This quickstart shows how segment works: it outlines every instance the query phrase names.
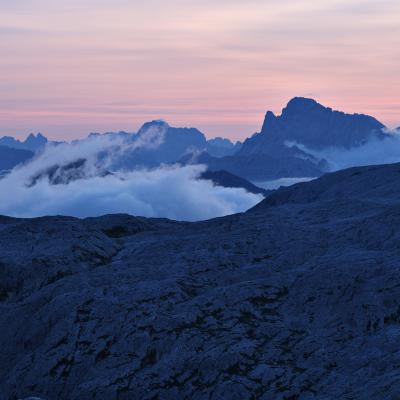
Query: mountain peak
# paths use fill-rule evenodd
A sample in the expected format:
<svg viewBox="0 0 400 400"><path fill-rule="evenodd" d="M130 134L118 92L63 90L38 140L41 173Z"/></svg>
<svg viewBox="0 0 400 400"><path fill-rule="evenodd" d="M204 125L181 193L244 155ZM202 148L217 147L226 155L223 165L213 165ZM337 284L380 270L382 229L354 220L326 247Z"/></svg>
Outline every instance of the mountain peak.
<svg viewBox="0 0 400 400"><path fill-rule="evenodd" d="M289 101L287 105L282 111L282 117L289 114L300 113L311 111L315 111L322 110L332 111L332 108L325 107L312 98L299 97L295 97Z"/></svg>
<svg viewBox="0 0 400 400"><path fill-rule="evenodd" d="M271 111L267 111L262 128L262 132L266 132L265 131L276 123L277 118L273 112Z"/></svg>
<svg viewBox="0 0 400 400"><path fill-rule="evenodd" d="M5 136L0 139L0 145L6 146L11 148L27 150L35 152L40 149L44 147L48 141L46 137L39 133L36 136L32 133L30 133L23 142L10 136Z"/></svg>
<svg viewBox="0 0 400 400"><path fill-rule="evenodd" d="M144 123L140 129L139 129L138 133L142 133L148 129L153 128L163 128L167 129L170 127L168 123L165 121L160 119L158 120L154 120Z"/></svg>
<svg viewBox="0 0 400 400"><path fill-rule="evenodd" d="M216 137L208 140L208 144L212 145L217 147L230 149L234 147L234 145L229 139L220 137Z"/></svg>
<svg viewBox="0 0 400 400"><path fill-rule="evenodd" d="M30 150L35 151L43 147L48 141L48 139L40 133L39 132L36 136L32 133L30 133L23 143L23 144L26 148Z"/></svg>
<svg viewBox="0 0 400 400"><path fill-rule="evenodd" d="M285 108L283 108L281 116L276 116L272 111L268 111L266 114L262 129L261 131L264 132L273 128L277 126L279 120L283 119L290 118L297 115L303 115L323 111L332 112L332 108L325 107L312 98L298 97L293 97L287 104Z"/></svg>
<svg viewBox="0 0 400 400"><path fill-rule="evenodd" d="M319 104L315 99L311 98L304 97L300 96L296 96L289 100L289 101L287 105L288 106L299 104L310 104L316 105L314 104Z"/></svg>
<svg viewBox="0 0 400 400"><path fill-rule="evenodd" d="M37 133L36 135L32 133L30 133L27 137L24 142L25 143L32 141L39 142L47 142L48 139L43 135L41 133Z"/></svg>
<svg viewBox="0 0 400 400"><path fill-rule="evenodd" d="M290 152L299 150L288 149L287 143L294 143L309 149L321 150L328 147L349 148L358 147L372 138L380 139L385 138L384 125L371 116L360 114L347 114L343 112L335 111L331 108L323 106L314 99L302 97L293 97L288 103L279 116L275 116L271 111L267 112L261 132L246 140L239 155L259 154L280 155L282 159L286 157L291 157ZM296 157L306 157L303 153Z"/></svg>

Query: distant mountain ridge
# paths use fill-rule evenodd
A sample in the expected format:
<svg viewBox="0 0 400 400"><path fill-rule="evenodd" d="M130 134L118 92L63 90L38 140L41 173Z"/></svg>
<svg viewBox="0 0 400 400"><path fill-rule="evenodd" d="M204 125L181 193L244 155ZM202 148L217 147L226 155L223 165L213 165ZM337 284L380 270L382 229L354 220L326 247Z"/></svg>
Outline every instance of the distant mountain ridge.
<svg viewBox="0 0 400 400"><path fill-rule="evenodd" d="M202 132L195 128L177 128L169 126L167 122L160 120L156 120L145 123L136 133L122 132L90 133L88 138L107 135L120 138L128 144L145 136L150 129L163 131L163 137L161 143L154 146L146 147L146 146L124 153L117 162L115 168L131 169L139 167L152 168L160 166L162 164L171 164L176 162L187 153L206 151L213 156L220 157L232 154L241 146L240 141L235 144L228 139L222 138L217 138L208 140ZM36 135L31 134L23 141L19 140L9 136L0 137L0 146L4 147L2 154L8 153L2 164L0 161L0 171L10 170L17 165L25 161L41 150L48 144L59 144L59 142L50 141L40 133ZM25 157L21 156L22 153L13 150L29 151L29 153L25 153ZM87 139L81 139L72 142L78 143Z"/></svg>
<svg viewBox="0 0 400 400"><path fill-rule="evenodd" d="M187 154L206 152L216 157L232 154L236 151L235 145L228 139L219 138L208 140L204 134L196 128L189 127L178 128L172 127L166 122L162 120L156 120L145 123L139 130L136 135L132 135L132 140L137 140L146 135L152 130L157 130L161 132L163 137L157 146L148 146L138 148L130 152L125 153L118 161L117 166L130 169L138 167L148 167L152 168L160 166L162 164L169 164L176 163Z"/></svg>
<svg viewBox="0 0 400 400"><path fill-rule="evenodd" d="M217 186L232 188L242 188L250 193L263 195L264 197L270 194L272 191L261 188L253 184L245 179L223 170L219 171L205 171L200 175L200 179L210 180Z"/></svg>
<svg viewBox="0 0 400 400"><path fill-rule="evenodd" d="M11 148L24 150L28 150L34 152L35 152L43 148L47 143L48 139L40 133L35 135L31 133L27 137L23 142L10 136L5 136L0 139L0 146L5 146Z"/></svg>
<svg viewBox="0 0 400 400"><path fill-rule="evenodd" d="M120 138L128 143L143 139L150 130L155 130L162 134L162 139L153 146L139 146L123 153L115 162L115 169L156 168L163 164L205 164L210 171L226 171L232 174L253 182L258 182L290 177L316 177L333 169L328 160L316 153L332 148L344 151L358 148L373 139L380 141L393 136L386 132L386 127L375 118L362 114L347 114L322 105L312 99L301 97L294 97L283 109L280 116L270 111L267 112L260 132L253 135L242 142L232 143L229 139L218 137L209 140L199 129L188 127L172 127L162 120L155 120L144 123L137 133L119 132L110 132L103 134ZM10 137L0 138L0 146L37 152L49 142L42 134L31 135L23 142ZM22 161L16 156L14 166ZM101 135L93 132L89 137Z"/></svg>
<svg viewBox="0 0 400 400"><path fill-rule="evenodd" d="M317 158L307 151L307 149L321 150L333 147L344 150L358 147L366 143L371 139L382 140L390 135L384 133L385 126L373 117L361 114L348 114L325 107L312 99L295 97L287 105L280 116L276 116L273 112L267 111L261 131L246 139L240 149L233 155L220 158L216 158L206 154L202 154L192 160L193 162L204 163L212 170L225 170L250 180L257 181L268 180L289 177L316 177L330 170L327 160Z"/></svg>
<svg viewBox="0 0 400 400"><path fill-rule="evenodd" d="M382 130L386 127L373 117L361 114L348 114L333 110L329 107L325 107L312 99L297 97L290 100L280 116L276 116L270 110L266 114L261 132L245 140L241 149L238 154L243 155L263 153L275 150L279 146L287 147L288 142L298 143L313 149L320 149L328 147L352 148L362 145L372 137L382 138L387 135Z"/></svg>
<svg viewBox="0 0 400 400"><path fill-rule="evenodd" d="M242 146L242 142L238 141L235 143L233 143L228 139L220 137L215 137L217 138L207 140L207 152L211 155L217 157L227 156L232 155L239 151Z"/></svg>
<svg viewBox="0 0 400 400"><path fill-rule="evenodd" d="M21 141L10 136L4 136L0 138L0 177L4 175L18 165L28 161L30 159L38 152L42 150L48 142L48 139L40 133L35 135L31 133L27 136L25 140Z"/></svg>

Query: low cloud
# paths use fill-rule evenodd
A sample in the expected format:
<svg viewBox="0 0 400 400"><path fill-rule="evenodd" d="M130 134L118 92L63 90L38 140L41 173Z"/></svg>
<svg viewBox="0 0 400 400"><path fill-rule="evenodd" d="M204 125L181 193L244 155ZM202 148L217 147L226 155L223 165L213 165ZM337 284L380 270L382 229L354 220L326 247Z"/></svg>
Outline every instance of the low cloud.
<svg viewBox="0 0 400 400"><path fill-rule="evenodd" d="M385 139L380 140L375 138L370 140L361 146L350 149L346 149L337 147L331 147L320 150L313 150L299 143L291 142L285 144L290 147L296 146L301 150L315 157L320 160L325 159L328 163L329 171L335 171L356 166L387 164L400 162L400 131L391 131Z"/></svg>
<svg viewBox="0 0 400 400"><path fill-rule="evenodd" d="M178 220L201 220L244 211L261 201L262 196L249 193L243 189L218 187L210 181L197 179L204 170L205 166L163 166L153 170L113 171L112 165L122 153L141 147L150 147L159 145L163 139L163 131L151 130L141 137L132 140L114 135L93 136L82 141L47 147L44 152L29 163L13 170L10 174L0 180L0 214L21 217L34 217L48 215L67 215L79 217L97 216L112 213L125 213L149 217L165 217ZM84 164L80 165L79 179L72 179L65 184L52 184L48 172L55 166L59 167L58 174L63 174L63 168L79 160L85 160ZM33 177L40 177L33 181Z"/></svg>

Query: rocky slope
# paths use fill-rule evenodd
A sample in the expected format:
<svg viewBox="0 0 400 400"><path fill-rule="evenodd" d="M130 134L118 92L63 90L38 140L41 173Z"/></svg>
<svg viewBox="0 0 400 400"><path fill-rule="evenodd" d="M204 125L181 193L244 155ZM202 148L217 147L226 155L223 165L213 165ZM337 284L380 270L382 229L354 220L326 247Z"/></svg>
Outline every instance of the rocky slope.
<svg viewBox="0 0 400 400"><path fill-rule="evenodd" d="M216 186L220 186L230 188L244 188L247 192L255 194L260 194L265 197L271 193L271 191L259 187L246 180L228 172L223 170L219 171L211 171L207 170L200 175L199 179L211 180Z"/></svg>
<svg viewBox="0 0 400 400"><path fill-rule="evenodd" d="M182 223L117 215L82 220L66 217L27 219L0 217L0 400L37 396L45 400L58 399L265 399L396 399L400 391L400 212L400 164L393 165L356 168L325 176L317 180L277 191L247 213L196 223Z"/></svg>

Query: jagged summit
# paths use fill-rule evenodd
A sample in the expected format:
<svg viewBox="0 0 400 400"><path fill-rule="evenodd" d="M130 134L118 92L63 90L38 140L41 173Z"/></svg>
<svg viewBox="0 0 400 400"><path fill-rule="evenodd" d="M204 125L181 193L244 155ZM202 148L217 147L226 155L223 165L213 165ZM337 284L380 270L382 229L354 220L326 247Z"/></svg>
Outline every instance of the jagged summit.
<svg viewBox="0 0 400 400"><path fill-rule="evenodd" d="M25 140L25 143L37 140L44 142L47 142L47 138L41 133L40 132L35 135L34 133L30 133Z"/></svg>
<svg viewBox="0 0 400 400"><path fill-rule="evenodd" d="M3 136L0 140L0 146L4 146L8 147L12 149L25 150L36 152L40 150L45 146L48 141L46 137L40 133L38 133L35 135L31 132L24 141L16 139L11 136Z"/></svg>
<svg viewBox="0 0 400 400"><path fill-rule="evenodd" d="M30 133L23 142L10 136L5 136L0 139L0 145L16 149L27 150L35 152L43 148L49 140L45 136L40 133L36 134Z"/></svg>
<svg viewBox="0 0 400 400"><path fill-rule="evenodd" d="M276 152L278 147L282 148L286 146L289 141L314 149L320 149L328 147L350 148L359 146L373 137L382 139L385 135L382 130L386 127L373 117L362 114L347 114L322 105L312 98L294 97L283 109L281 115L276 116L270 110L266 114L261 132L246 140L240 152L241 155L253 153Z"/></svg>
<svg viewBox="0 0 400 400"><path fill-rule="evenodd" d="M161 119L157 120L154 120L144 123L140 129L138 130L138 134L144 133L146 131L151 128L163 128L167 129L170 127L168 123L165 121Z"/></svg>
<svg viewBox="0 0 400 400"><path fill-rule="evenodd" d="M171 164L180 162L205 163L213 171L224 170L254 182L290 177L315 177L336 168L336 163L326 156L325 150L352 150L365 144L371 140L379 140L391 137L384 125L374 118L363 114L350 114L334 110L319 103L314 99L302 97L293 97L278 116L271 111L267 112L260 132L242 142L232 143L229 139L220 138L208 139L200 130L190 127L172 127L165 120L157 119L144 123L136 134L121 132L109 132L108 135L117 135L129 142L153 130L154 146L126 152L117 162L114 167L128 169L139 167L156 167L162 164ZM28 150L35 152L46 144L47 140L42 134L31 135L23 142L7 136L0 139L0 146L4 146ZM377 161L384 163L386 158L382 154L382 160ZM16 158L14 165L21 161Z"/></svg>
<svg viewBox="0 0 400 400"><path fill-rule="evenodd" d="M48 140L45 136L40 133L36 135L35 135L31 133L26 139L24 142L25 147L30 150L35 151L45 146L48 141Z"/></svg>
<svg viewBox="0 0 400 400"><path fill-rule="evenodd" d="M312 111L321 110L332 110L331 108L325 107L317 102L317 101L311 98L299 97L294 97L287 103L286 107L282 110L282 114L290 113L305 112L312 110Z"/></svg>
<svg viewBox="0 0 400 400"><path fill-rule="evenodd" d="M246 139L239 149L229 157L215 158L203 155L198 158L199 162L207 164L211 170L225 170L247 179L255 182L288 177L315 177L334 169L334 165L324 158L324 151L334 149L338 151L352 150L366 144L371 140L380 140L390 137L382 123L370 116L362 114L349 114L334 110L319 103L313 99L302 97L295 97L289 101L282 111L280 115L275 115L272 111L268 111L265 116L261 131ZM385 162L384 155L381 163Z"/></svg>
<svg viewBox="0 0 400 400"><path fill-rule="evenodd" d="M293 97L282 110L281 115L276 115L271 111L267 111L265 117L263 125L261 131L261 133L265 132L275 126L278 121L289 118L298 116L302 114L314 114L320 112L332 112L332 109L328 107L324 107L315 100L310 98L300 97Z"/></svg>
<svg viewBox="0 0 400 400"><path fill-rule="evenodd" d="M267 111L263 124L261 131L262 132L264 132L275 124L278 118L272 111Z"/></svg>

